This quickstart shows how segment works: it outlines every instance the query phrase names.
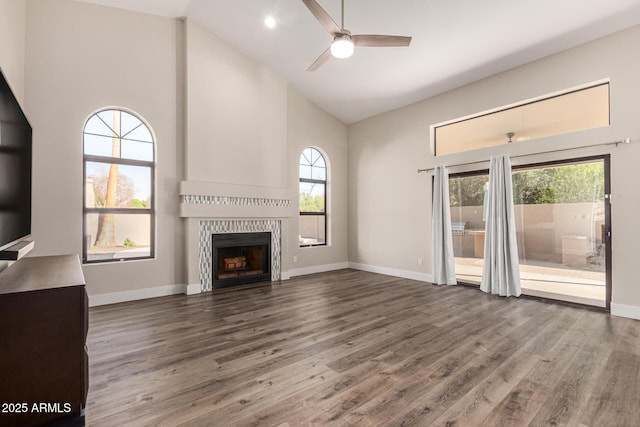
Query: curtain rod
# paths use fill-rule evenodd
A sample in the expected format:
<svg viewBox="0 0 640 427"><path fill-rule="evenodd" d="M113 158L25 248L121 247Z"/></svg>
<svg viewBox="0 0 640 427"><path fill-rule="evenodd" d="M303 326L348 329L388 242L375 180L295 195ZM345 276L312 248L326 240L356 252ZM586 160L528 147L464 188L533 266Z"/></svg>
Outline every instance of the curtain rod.
<svg viewBox="0 0 640 427"><path fill-rule="evenodd" d="M616 147L620 144L631 144L631 138L625 138L625 139L603 143L576 147L551 150L535 153L512 156L511 158L516 158L545 154L574 150L583 148L587 148L600 146L615 145ZM451 165L449 167L465 166L468 165L486 162L487 160L477 160L479 161L474 161L462 163ZM427 168L423 169L417 169L417 173L421 173L433 171L435 168Z"/></svg>

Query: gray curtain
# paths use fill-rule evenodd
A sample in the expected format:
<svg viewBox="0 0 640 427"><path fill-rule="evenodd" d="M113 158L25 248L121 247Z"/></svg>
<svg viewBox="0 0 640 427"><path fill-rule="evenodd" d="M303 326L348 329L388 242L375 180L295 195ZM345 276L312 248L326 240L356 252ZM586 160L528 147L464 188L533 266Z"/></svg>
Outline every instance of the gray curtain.
<svg viewBox="0 0 640 427"><path fill-rule="evenodd" d="M511 163L507 156L493 156L490 163L489 189L485 230L484 266L480 289L485 292L505 296L520 296L521 290L519 264L512 187Z"/></svg>
<svg viewBox="0 0 640 427"><path fill-rule="evenodd" d="M448 172L445 166L439 166L434 169L434 181L432 219L432 249L433 283L438 284L457 285L455 270L451 225Z"/></svg>

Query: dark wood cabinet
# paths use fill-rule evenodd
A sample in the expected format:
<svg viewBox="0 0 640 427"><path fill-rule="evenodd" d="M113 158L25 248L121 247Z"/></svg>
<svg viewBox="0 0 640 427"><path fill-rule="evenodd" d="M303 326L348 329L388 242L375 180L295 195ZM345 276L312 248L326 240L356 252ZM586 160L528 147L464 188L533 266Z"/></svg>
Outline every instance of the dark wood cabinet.
<svg viewBox="0 0 640 427"><path fill-rule="evenodd" d="M88 388L88 358L85 345L88 329L88 301L81 266L77 255L24 258L0 273L0 426L30 426L47 425L61 421L83 420Z"/></svg>

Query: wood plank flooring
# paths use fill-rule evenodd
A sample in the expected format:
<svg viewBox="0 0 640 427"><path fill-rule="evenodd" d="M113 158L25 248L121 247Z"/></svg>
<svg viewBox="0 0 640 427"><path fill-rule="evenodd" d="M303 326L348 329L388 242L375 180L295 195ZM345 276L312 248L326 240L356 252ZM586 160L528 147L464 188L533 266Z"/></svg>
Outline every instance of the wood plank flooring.
<svg viewBox="0 0 640 427"><path fill-rule="evenodd" d="M636 426L640 425L640 321L614 317L602 312L527 299L500 298L466 287L440 287L420 282L352 270L299 277L277 284L191 296L176 296L91 308L88 342L90 361L90 386L86 414L87 426L367 426Z"/></svg>

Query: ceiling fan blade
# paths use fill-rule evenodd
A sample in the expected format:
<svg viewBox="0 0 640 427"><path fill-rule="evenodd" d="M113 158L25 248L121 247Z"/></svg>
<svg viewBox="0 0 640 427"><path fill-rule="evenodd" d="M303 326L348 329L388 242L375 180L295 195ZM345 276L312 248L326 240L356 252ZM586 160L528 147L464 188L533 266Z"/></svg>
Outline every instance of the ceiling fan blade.
<svg viewBox="0 0 640 427"><path fill-rule="evenodd" d="M331 48L329 47L321 54L307 70L308 71L314 71L326 62L331 56Z"/></svg>
<svg viewBox="0 0 640 427"><path fill-rule="evenodd" d="M369 47L388 47L405 46L409 46L409 45L413 37L402 36L380 35L353 35L351 38L356 46Z"/></svg>
<svg viewBox="0 0 640 427"><path fill-rule="evenodd" d="M337 33L341 33L341 29L325 10L318 4L316 0L302 0L303 2L320 23L324 27L326 31L333 35Z"/></svg>

